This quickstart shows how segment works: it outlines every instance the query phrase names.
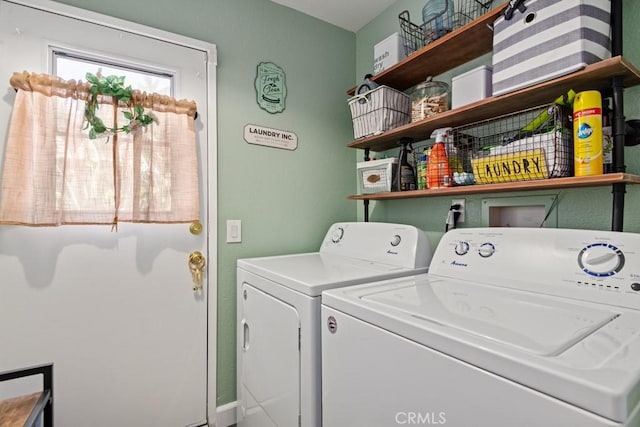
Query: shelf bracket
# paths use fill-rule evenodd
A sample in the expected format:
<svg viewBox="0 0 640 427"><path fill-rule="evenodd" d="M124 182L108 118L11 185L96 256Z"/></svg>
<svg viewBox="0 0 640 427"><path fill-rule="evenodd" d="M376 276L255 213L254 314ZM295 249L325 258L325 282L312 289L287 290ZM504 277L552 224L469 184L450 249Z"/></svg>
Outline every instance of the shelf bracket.
<svg viewBox="0 0 640 427"><path fill-rule="evenodd" d="M624 84L622 76L614 76L612 80L613 116L612 124L613 144L613 153L612 172L617 173L625 173L624 147L626 127L624 113L624 103L623 96ZM622 56L623 44L622 0L612 0L611 5L612 51L613 56ZM623 231L624 206L626 187L626 183L617 183L612 186L613 201L612 212L612 231Z"/></svg>
<svg viewBox="0 0 640 427"><path fill-rule="evenodd" d="M363 202L364 208L364 222L369 222L369 202L371 202L367 199L366 198ZM364 153L364 160L369 162L370 158L370 150L369 148L365 148Z"/></svg>
<svg viewBox="0 0 640 427"><path fill-rule="evenodd" d="M624 153L625 131L626 126L623 108L623 81L622 77L615 77L612 79L613 97L613 118L612 123L613 145L613 157L612 172L617 173L624 173L626 168L625 166ZM612 231L623 231L624 206L626 189L626 183L617 183L612 186L613 201L612 212L612 223L611 227Z"/></svg>

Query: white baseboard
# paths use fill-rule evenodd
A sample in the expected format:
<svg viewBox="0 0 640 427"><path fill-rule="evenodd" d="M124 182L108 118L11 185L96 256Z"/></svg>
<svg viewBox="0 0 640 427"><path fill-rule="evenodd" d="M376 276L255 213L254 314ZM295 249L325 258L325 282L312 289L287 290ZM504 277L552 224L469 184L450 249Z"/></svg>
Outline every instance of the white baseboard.
<svg viewBox="0 0 640 427"><path fill-rule="evenodd" d="M236 424L237 420L236 416L237 400L229 403L216 407L216 427L228 427Z"/></svg>

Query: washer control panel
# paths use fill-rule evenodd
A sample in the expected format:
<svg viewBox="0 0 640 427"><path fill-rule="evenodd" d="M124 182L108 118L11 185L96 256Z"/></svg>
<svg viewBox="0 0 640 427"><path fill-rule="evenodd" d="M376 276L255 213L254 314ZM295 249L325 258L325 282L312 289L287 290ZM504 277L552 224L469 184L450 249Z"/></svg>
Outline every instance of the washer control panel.
<svg viewBox="0 0 640 427"><path fill-rule="evenodd" d="M494 254L496 249L494 244L489 242L486 242L481 244L478 250L478 253L481 257L486 258L490 257Z"/></svg>
<svg viewBox="0 0 640 427"><path fill-rule="evenodd" d="M477 228L473 229L454 229L444 235L435 251L429 273L472 282L477 282L576 298L625 306L640 309L640 234L603 231L560 229L522 228Z"/></svg>
<svg viewBox="0 0 640 427"><path fill-rule="evenodd" d="M625 257L623 252L615 246L609 243L595 243L585 246L578 255L578 263L584 272L595 277L606 277L611 276L621 271L625 263Z"/></svg>
<svg viewBox="0 0 640 427"><path fill-rule="evenodd" d="M460 241L456 243L455 249L455 253L458 255L464 255L468 253L470 249L470 244L466 241Z"/></svg>
<svg viewBox="0 0 640 427"><path fill-rule="evenodd" d="M344 228L341 226L337 226L332 230L331 235L331 240L333 243L337 243L341 241L344 236Z"/></svg>

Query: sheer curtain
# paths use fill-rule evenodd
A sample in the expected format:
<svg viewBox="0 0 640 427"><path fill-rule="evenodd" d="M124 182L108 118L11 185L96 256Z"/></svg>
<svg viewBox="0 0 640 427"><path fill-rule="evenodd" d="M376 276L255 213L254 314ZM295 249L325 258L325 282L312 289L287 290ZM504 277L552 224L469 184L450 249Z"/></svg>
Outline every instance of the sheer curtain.
<svg viewBox="0 0 640 427"><path fill-rule="evenodd" d="M121 132L91 140L85 127L84 108L89 88L89 84L63 80L53 76L15 72L9 83L17 90L5 151L0 192L0 223L40 226L53 226L65 224L115 224L122 222L175 223L196 221L199 217L199 192L197 151L194 124L196 105L193 101L177 100L167 96L134 92L133 103L142 105L154 118L154 123L134 133L126 134ZM114 122L114 107L112 97L102 97L97 113L109 128ZM117 109L115 113L118 121L128 122Z"/></svg>

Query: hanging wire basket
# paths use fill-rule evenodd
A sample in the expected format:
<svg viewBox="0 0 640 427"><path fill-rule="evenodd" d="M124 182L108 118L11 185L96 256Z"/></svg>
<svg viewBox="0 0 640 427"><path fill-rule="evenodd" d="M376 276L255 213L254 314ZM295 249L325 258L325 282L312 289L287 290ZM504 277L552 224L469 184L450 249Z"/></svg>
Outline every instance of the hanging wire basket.
<svg viewBox="0 0 640 427"><path fill-rule="evenodd" d="M458 0L453 7L453 11L449 10L449 2L445 2L445 9L439 14L420 25L411 22L409 11L405 10L399 14L399 19L404 49L407 56L454 30L471 22L490 10L494 0Z"/></svg>
<svg viewBox="0 0 640 427"><path fill-rule="evenodd" d="M573 172L573 165L571 109L557 104L548 104L494 118L458 127L452 129L452 143L447 154L453 170L462 176L473 177L476 184L498 183L572 176ZM466 184L457 180L454 173L455 184Z"/></svg>

